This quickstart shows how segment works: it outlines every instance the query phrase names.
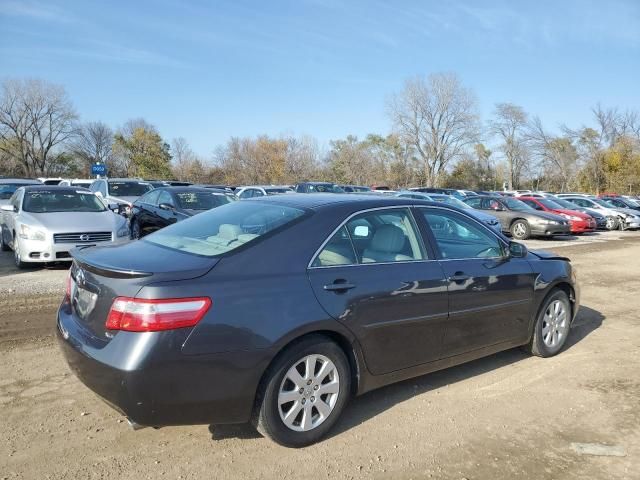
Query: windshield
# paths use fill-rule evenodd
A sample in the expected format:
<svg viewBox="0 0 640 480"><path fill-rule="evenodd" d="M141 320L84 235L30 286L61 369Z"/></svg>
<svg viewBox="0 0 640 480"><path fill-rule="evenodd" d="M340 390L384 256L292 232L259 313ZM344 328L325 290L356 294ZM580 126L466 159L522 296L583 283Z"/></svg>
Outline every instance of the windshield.
<svg viewBox="0 0 640 480"><path fill-rule="evenodd" d="M184 252L211 257L223 254L255 240L266 233L285 225L304 214L304 210L261 202L245 201L239 201L230 203L208 211L162 229L146 237L145 241Z"/></svg>
<svg viewBox="0 0 640 480"><path fill-rule="evenodd" d="M184 209L201 210L207 210L232 202L230 196L206 192L185 192L183 193L175 193L180 208Z"/></svg>
<svg viewBox="0 0 640 480"><path fill-rule="evenodd" d="M344 193L344 190L338 186L334 184L309 184L309 192L328 193Z"/></svg>
<svg viewBox="0 0 640 480"><path fill-rule="evenodd" d="M553 200L553 201L565 209L575 210L577 206L574 204L568 201L558 198L557 198Z"/></svg>
<svg viewBox="0 0 640 480"><path fill-rule="evenodd" d="M590 200L606 208L617 208L616 206L604 200L595 198Z"/></svg>
<svg viewBox="0 0 640 480"><path fill-rule="evenodd" d="M18 184L16 183L0 183L0 200L5 200L10 199L13 194L18 188L29 184L23 183Z"/></svg>
<svg viewBox="0 0 640 480"><path fill-rule="evenodd" d="M557 201L548 199L546 198L541 198L537 199L539 203L546 207L546 208L554 210L563 208Z"/></svg>
<svg viewBox="0 0 640 480"><path fill-rule="evenodd" d="M153 187L150 183L146 182L111 182L110 180L109 185L110 195L118 197L123 197L140 196L149 191L153 189Z"/></svg>
<svg viewBox="0 0 640 480"><path fill-rule="evenodd" d="M92 192L82 192L69 190L59 191L51 191L39 190L35 191L26 192L23 203L23 210L27 212L36 213L69 212L102 212L106 210L104 205Z"/></svg>
<svg viewBox="0 0 640 480"><path fill-rule="evenodd" d="M440 202L451 205L463 209L473 209L471 206L458 199L458 198L446 196L432 196L431 198L433 201Z"/></svg>
<svg viewBox="0 0 640 480"><path fill-rule="evenodd" d="M501 199L506 205L510 209L516 211L524 211L535 210L523 202L514 198L509 197L505 197Z"/></svg>

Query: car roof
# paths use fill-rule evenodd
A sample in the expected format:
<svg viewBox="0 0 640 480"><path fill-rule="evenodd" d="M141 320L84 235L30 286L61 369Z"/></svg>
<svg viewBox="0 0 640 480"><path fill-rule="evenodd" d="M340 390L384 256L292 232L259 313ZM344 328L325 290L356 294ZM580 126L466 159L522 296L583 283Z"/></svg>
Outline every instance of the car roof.
<svg viewBox="0 0 640 480"><path fill-rule="evenodd" d="M315 210L341 205L354 205L359 209L363 209L390 206L408 206L416 204L425 205L431 205L441 207L443 203L432 202L425 200L407 198L391 196L382 196L362 194L318 193L319 194L294 194L252 198L241 201L246 202L260 201L297 208L303 208Z"/></svg>
<svg viewBox="0 0 640 480"><path fill-rule="evenodd" d="M137 179L127 178L105 178L99 180L105 180L108 182L119 182L126 183L124 182L139 183L150 183L149 181Z"/></svg>
<svg viewBox="0 0 640 480"><path fill-rule="evenodd" d="M91 191L83 187L68 186L50 185L43 185L26 185L21 188L24 188L25 192L50 191L63 192L71 192L82 191L82 193L91 193Z"/></svg>
<svg viewBox="0 0 640 480"><path fill-rule="evenodd" d="M157 188L151 191L167 191L175 193L187 193L200 192L210 194L216 194L227 195L228 193L221 189L214 189L201 187L189 186L166 186L164 187Z"/></svg>
<svg viewBox="0 0 640 480"><path fill-rule="evenodd" d="M43 184L39 181L34 179L14 178L0 178L0 184L12 184L35 185L41 185Z"/></svg>

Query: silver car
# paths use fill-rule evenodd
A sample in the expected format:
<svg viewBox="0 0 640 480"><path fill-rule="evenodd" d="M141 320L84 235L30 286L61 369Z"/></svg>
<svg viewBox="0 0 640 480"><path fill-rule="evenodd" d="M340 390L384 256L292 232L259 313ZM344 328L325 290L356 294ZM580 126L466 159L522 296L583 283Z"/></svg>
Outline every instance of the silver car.
<svg viewBox="0 0 640 480"><path fill-rule="evenodd" d="M118 204L120 212L128 216L130 213L132 205L138 198L154 188L151 183L136 179L118 178L110 178L106 179L97 179L89 186L89 190L95 193L102 201L106 206L110 204Z"/></svg>
<svg viewBox="0 0 640 480"><path fill-rule="evenodd" d="M17 268L24 268L32 264L56 261L71 261L70 250L76 247L83 247L111 243L123 243L128 241L129 234L126 219L105 207L98 197L88 190L66 187L40 185L20 187L12 196L9 204L1 206L0 229L0 249L4 251L13 250Z"/></svg>
<svg viewBox="0 0 640 480"><path fill-rule="evenodd" d="M23 186L30 185L41 185L42 183L37 180L17 178L0 178L0 206L8 204L10 199L17 189Z"/></svg>

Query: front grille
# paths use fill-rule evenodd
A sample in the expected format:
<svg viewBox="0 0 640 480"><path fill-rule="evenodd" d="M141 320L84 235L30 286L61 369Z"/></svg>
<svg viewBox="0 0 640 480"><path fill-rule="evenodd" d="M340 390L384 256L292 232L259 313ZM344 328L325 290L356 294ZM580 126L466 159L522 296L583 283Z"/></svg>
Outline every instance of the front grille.
<svg viewBox="0 0 640 480"><path fill-rule="evenodd" d="M75 244L88 243L107 242L112 240L112 232L88 232L86 233L64 233L54 234L54 243L71 243Z"/></svg>

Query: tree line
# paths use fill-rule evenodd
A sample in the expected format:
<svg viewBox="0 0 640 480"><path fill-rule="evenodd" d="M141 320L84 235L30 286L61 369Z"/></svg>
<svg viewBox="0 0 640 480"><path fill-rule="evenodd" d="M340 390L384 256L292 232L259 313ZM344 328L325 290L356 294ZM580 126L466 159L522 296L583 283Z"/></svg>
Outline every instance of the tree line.
<svg viewBox="0 0 640 480"><path fill-rule="evenodd" d="M115 129L102 122L82 122L63 87L36 79L9 79L4 82L0 97L0 175L33 177L44 176L89 177L91 164L104 163L110 176L174 179L203 183L248 184L289 184L303 180L322 179L340 183L365 185L382 184L395 188L421 185L476 189L529 188L555 191L640 192L640 119L639 112L595 105L584 126L559 125L551 131L539 118L514 103L497 103L488 119L481 119L475 94L454 73L436 73L428 76L408 79L401 90L390 96L386 106L391 128L387 134L369 134L364 139L351 135L331 141L328 148L321 148L313 136L280 136L234 137L215 149L210 158L202 158L195 154L184 137L166 141L154 125L143 119L132 119Z"/></svg>

